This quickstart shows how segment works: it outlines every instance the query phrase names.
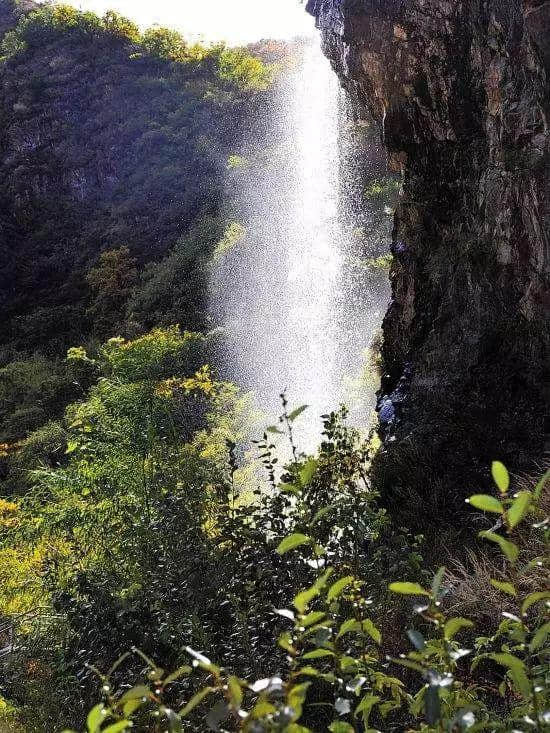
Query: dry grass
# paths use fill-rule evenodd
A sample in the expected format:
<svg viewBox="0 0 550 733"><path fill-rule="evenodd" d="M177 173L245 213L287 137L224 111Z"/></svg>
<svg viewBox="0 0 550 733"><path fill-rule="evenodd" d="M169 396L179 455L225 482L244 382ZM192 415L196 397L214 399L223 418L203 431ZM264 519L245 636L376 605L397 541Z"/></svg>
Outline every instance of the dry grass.
<svg viewBox="0 0 550 733"><path fill-rule="evenodd" d="M475 551L469 551L464 560L450 563L447 578L451 591L447 597L446 604L449 613L469 617L483 627L489 622L494 626L495 619L499 619L503 611L513 612L515 608L514 599L491 586L491 579L506 580L506 565L498 549L487 543ZM515 533L512 539L520 548L520 559L524 559L526 564L531 559L544 556L547 551L540 533L527 524ZM531 568L522 574L518 589L522 595L549 587L548 566ZM539 503L540 519L550 516L550 482L548 482ZM537 482L527 477L519 477L514 482L514 490L532 489Z"/></svg>

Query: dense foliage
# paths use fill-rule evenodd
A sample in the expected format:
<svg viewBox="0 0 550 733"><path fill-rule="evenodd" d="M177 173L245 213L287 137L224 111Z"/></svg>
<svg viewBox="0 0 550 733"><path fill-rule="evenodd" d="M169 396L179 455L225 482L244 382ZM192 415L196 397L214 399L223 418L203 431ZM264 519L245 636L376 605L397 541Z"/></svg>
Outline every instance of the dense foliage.
<svg viewBox="0 0 550 733"><path fill-rule="evenodd" d="M494 515L495 523L475 514L492 549L457 553L457 539L446 548L447 572L433 558L442 550L391 520L368 476L378 441L348 426L345 406L326 416L318 452L306 456L295 442L297 421L309 419L304 406L290 407L283 393L280 421L265 430L249 396L219 376L219 335L206 309L207 281L214 269L223 278L228 253L258 246L262 222L243 222L238 191L253 191L267 164L275 175L294 152L276 144L278 122L269 119L273 88L295 49L270 40L246 49L190 44L172 30L157 27L144 32L112 11L100 17L67 6L0 0L1 73L0 104L0 302L5 316L0 327L0 732L51 733L68 727L90 731L230 730L283 732L544 730L548 723L548 477L513 494L505 467L493 464L498 494L472 496L471 506ZM344 263L353 299L384 286L379 274L392 262L384 243L398 182L379 155L366 160L373 129L358 119L342 130L341 155L350 171L342 190L351 244ZM364 377L375 386L380 375L379 344L374 343ZM440 544L461 534L463 526L450 526ZM412 630L407 594L417 599Z"/></svg>

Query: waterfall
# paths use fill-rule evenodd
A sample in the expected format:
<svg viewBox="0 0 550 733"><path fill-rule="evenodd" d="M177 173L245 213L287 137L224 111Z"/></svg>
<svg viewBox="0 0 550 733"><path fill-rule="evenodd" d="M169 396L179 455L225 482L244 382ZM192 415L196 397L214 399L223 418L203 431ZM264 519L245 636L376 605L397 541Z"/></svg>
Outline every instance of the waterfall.
<svg viewBox="0 0 550 733"><path fill-rule="evenodd" d="M295 425L300 449L308 452L317 446L322 428L321 415L337 408L342 400L350 400L345 384L349 369L360 370L362 352L371 339L373 309L369 303L356 303L346 284L346 260L350 247L350 235L343 225L338 193L341 187L340 140L343 95L336 76L321 51L317 35L303 44L298 67L280 97L280 104L268 135L275 143L262 159L229 176L228 196L238 199L231 248L223 247L224 257L214 265L211 285L212 319L225 329L222 354L227 376L255 394L258 406L266 413L266 422L273 423L280 411L279 394L285 390L291 407L307 404L310 408ZM375 406L372 389L359 410L366 415ZM380 321L380 311L375 309L374 322Z"/></svg>

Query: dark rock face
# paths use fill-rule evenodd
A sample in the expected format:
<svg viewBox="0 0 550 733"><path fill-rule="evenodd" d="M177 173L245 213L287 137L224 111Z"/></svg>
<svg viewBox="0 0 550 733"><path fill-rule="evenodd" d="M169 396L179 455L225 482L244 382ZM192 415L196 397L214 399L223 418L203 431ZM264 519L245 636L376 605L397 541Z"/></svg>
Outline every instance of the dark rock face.
<svg viewBox="0 0 550 733"><path fill-rule="evenodd" d="M380 401L384 447L377 461L376 476L389 508L414 515L420 522L445 520L461 506L468 492L482 481L491 460L500 458L516 469L524 469L543 456L548 435L550 342L550 137L549 132L550 2L537 0L310 0L308 6L322 32L324 50L358 106L367 107L380 123L391 166L403 170L403 189L395 220L393 240L392 298L384 323L384 376Z"/></svg>

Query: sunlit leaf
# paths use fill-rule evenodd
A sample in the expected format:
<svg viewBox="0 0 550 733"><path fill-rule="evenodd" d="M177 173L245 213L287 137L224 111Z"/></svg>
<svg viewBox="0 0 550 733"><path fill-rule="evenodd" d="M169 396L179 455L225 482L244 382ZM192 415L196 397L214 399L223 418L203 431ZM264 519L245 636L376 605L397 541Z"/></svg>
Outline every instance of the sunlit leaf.
<svg viewBox="0 0 550 733"><path fill-rule="evenodd" d="M526 515L530 509L533 496L530 491L521 491L514 500L512 506L508 509L507 514L508 523L511 528L515 528L522 520Z"/></svg>
<svg viewBox="0 0 550 733"><path fill-rule="evenodd" d="M490 580L492 586L511 596L517 596L517 591L511 583L503 581L499 581L495 579Z"/></svg>
<svg viewBox="0 0 550 733"><path fill-rule="evenodd" d="M471 628L475 625L472 621L461 617L450 618L445 624L444 627L444 636L446 640L450 640L454 638L459 631L465 628Z"/></svg>
<svg viewBox="0 0 550 733"><path fill-rule="evenodd" d="M492 542L497 543L503 553L511 563L515 563L518 557L519 553L517 546L499 535L490 531L481 531L479 536Z"/></svg>
<svg viewBox="0 0 550 733"><path fill-rule="evenodd" d="M105 706L101 703L94 706L89 712L86 720L87 730L91 733L97 733L103 722L107 716L108 712Z"/></svg>
<svg viewBox="0 0 550 733"><path fill-rule="evenodd" d="M184 706L180 712L181 717L185 717L193 710L210 694L216 691L216 688L209 686L204 688L194 695L188 703Z"/></svg>
<svg viewBox="0 0 550 733"><path fill-rule="evenodd" d="M277 553L281 555L302 545L306 544L310 544L312 541L310 537L300 533L295 533L283 539L280 543L277 548Z"/></svg>
<svg viewBox="0 0 550 733"><path fill-rule="evenodd" d="M492 464L492 475L496 485L500 491L504 494L508 491L510 484L510 479L509 474L504 464L499 461L494 461Z"/></svg>
<svg viewBox="0 0 550 733"><path fill-rule="evenodd" d="M339 580L330 587L327 593L327 602L331 603L330 602L338 598L345 589L346 588L353 583L354 579L353 576L348 576Z"/></svg>
<svg viewBox="0 0 550 733"><path fill-rule="evenodd" d="M489 495L478 494L470 497L467 502L474 507L483 511L491 512L501 514L504 512L504 508L501 502L497 499Z"/></svg>
<svg viewBox="0 0 550 733"><path fill-rule="evenodd" d="M537 592L534 592L528 595L525 599L522 605L522 614L525 614L529 608L540 601L550 599L550 592L546 591L541 591Z"/></svg>
<svg viewBox="0 0 550 733"><path fill-rule="evenodd" d="M390 591L401 594L410 595L423 595L428 596L431 594L417 583L409 582L394 582L389 585Z"/></svg>
<svg viewBox="0 0 550 733"><path fill-rule="evenodd" d="M308 409L309 405L303 405L291 411L288 415L288 419L291 423L292 422L298 418L304 411Z"/></svg>

